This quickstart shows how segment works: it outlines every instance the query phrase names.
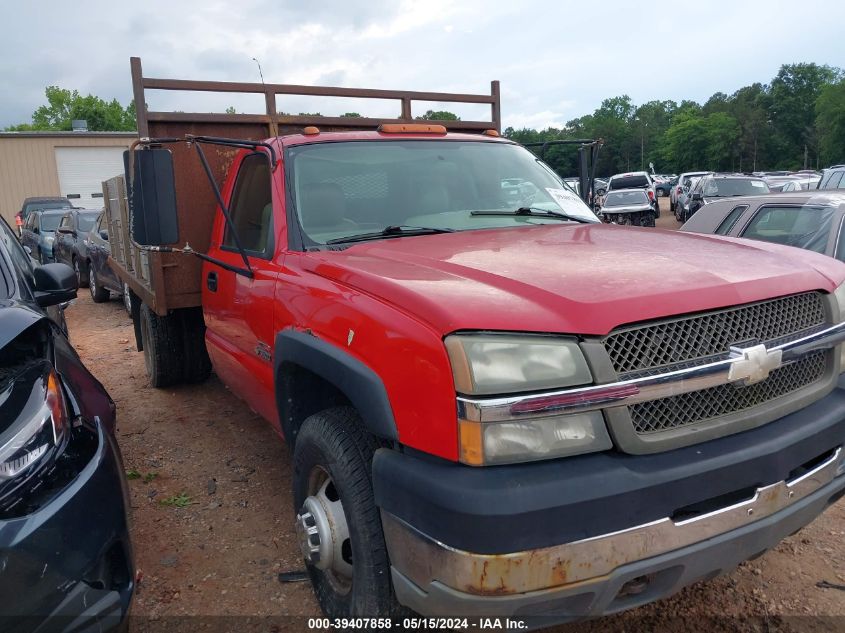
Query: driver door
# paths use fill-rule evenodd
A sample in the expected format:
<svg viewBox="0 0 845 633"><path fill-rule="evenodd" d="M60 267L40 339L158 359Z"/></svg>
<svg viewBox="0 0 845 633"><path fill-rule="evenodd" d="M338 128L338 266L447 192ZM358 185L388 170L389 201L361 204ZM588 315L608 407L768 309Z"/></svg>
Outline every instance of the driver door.
<svg viewBox="0 0 845 633"><path fill-rule="evenodd" d="M278 426L278 418L274 389L272 354L274 342L274 292L281 260L277 264L275 227L281 223L274 221L272 176L267 155L260 152L249 152L232 168L238 170L230 190L229 207L235 230L228 226L222 213L218 211L211 243L208 254L227 266L205 261L203 268L203 300L208 350L218 376L256 412ZM238 244L244 249L252 277L234 271L247 268ZM274 208L281 208L277 200Z"/></svg>

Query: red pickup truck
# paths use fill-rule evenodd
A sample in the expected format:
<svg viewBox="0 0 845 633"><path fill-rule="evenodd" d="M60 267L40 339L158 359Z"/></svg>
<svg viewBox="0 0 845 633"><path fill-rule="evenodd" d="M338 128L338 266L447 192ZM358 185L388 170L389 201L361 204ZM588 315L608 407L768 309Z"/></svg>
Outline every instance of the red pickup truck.
<svg viewBox="0 0 845 633"><path fill-rule="evenodd" d="M552 171L519 145L498 136L498 95L450 95L491 104L492 121L418 124L410 116L411 99L448 100L448 94L373 92L402 101L402 116L386 123L325 118L321 129L301 127L310 120L276 114L276 94L346 94L340 89L146 79L133 59L137 103L145 103L144 89L262 90L268 105L266 115L212 115L139 111L140 142L128 160L129 206L122 205L123 237L112 243L114 265L130 289L139 342L155 385L205 377L209 362L229 389L274 426L292 450L297 531L318 602L330 616L390 616L404 607L426 615L538 617L541 624L612 613L666 596L690 583L714 577L764 552L811 521L845 492L845 383L840 376L845 335L845 264L813 253L764 243L601 224ZM227 139L201 134L228 130Z"/></svg>

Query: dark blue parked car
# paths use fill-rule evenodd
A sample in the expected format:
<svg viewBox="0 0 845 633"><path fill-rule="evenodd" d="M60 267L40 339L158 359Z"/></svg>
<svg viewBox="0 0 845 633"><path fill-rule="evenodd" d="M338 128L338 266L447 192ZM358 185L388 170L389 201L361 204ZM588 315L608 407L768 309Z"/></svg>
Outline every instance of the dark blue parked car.
<svg viewBox="0 0 845 633"><path fill-rule="evenodd" d="M54 253L55 233L67 209L53 209L49 210L38 210L29 214L21 230L20 241L29 251L32 257L43 264L55 261Z"/></svg>
<svg viewBox="0 0 845 633"><path fill-rule="evenodd" d="M60 305L76 296L76 278L71 268L59 263L35 265L4 220L0 222L0 629L5 633L37 631L107 631L124 626L134 588L134 567L127 525L128 492L121 458L115 436L115 405L101 384L85 367L67 339Z"/></svg>
<svg viewBox="0 0 845 633"><path fill-rule="evenodd" d="M90 232L85 236L84 241L87 259L86 266L88 273L88 283L93 302L98 303L107 301L110 297L110 293L115 292L125 296L124 285L109 265L110 248L107 217L102 210Z"/></svg>
<svg viewBox="0 0 845 633"><path fill-rule="evenodd" d="M79 288L84 287L88 282L87 256L85 238L96 222L99 211L74 208L66 211L56 231L53 247L53 254L55 261L67 264L73 268L77 277Z"/></svg>

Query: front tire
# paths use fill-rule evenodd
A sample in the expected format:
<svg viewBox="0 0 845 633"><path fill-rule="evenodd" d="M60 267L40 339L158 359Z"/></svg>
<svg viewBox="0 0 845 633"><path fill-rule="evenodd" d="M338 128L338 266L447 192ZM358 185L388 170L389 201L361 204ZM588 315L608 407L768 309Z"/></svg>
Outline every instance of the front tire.
<svg viewBox="0 0 845 633"><path fill-rule="evenodd" d="M92 299L96 303L103 303L109 300L110 296L109 290L99 285L95 271L92 267L89 272L88 285ZM79 266L77 262L75 268Z"/></svg>
<svg viewBox="0 0 845 633"><path fill-rule="evenodd" d="M330 618L357 617L389 617L399 614L401 609L393 592L389 561L378 509L374 502L371 473L372 456L379 445L377 439L365 432L357 412L350 407L338 407L315 414L306 419L297 434L293 457L294 469L293 482L294 508L297 513L297 530L302 551L315 594L323 612Z"/></svg>

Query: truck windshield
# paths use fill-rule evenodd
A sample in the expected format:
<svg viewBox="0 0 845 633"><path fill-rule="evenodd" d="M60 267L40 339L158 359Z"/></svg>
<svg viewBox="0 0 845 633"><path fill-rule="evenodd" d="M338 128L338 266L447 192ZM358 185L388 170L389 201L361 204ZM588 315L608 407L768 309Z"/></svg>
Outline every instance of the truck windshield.
<svg viewBox="0 0 845 633"><path fill-rule="evenodd" d="M342 241L344 237L375 233L392 226L408 226L457 231L487 228L524 226L528 224L561 224L560 219L529 215L472 215L473 211L496 210L515 210L522 207L561 212L594 222L599 221L581 199L529 151L517 145L478 141L386 140L337 142L297 146L288 149L287 164L293 175L292 193L297 214L306 237L314 244Z"/></svg>

